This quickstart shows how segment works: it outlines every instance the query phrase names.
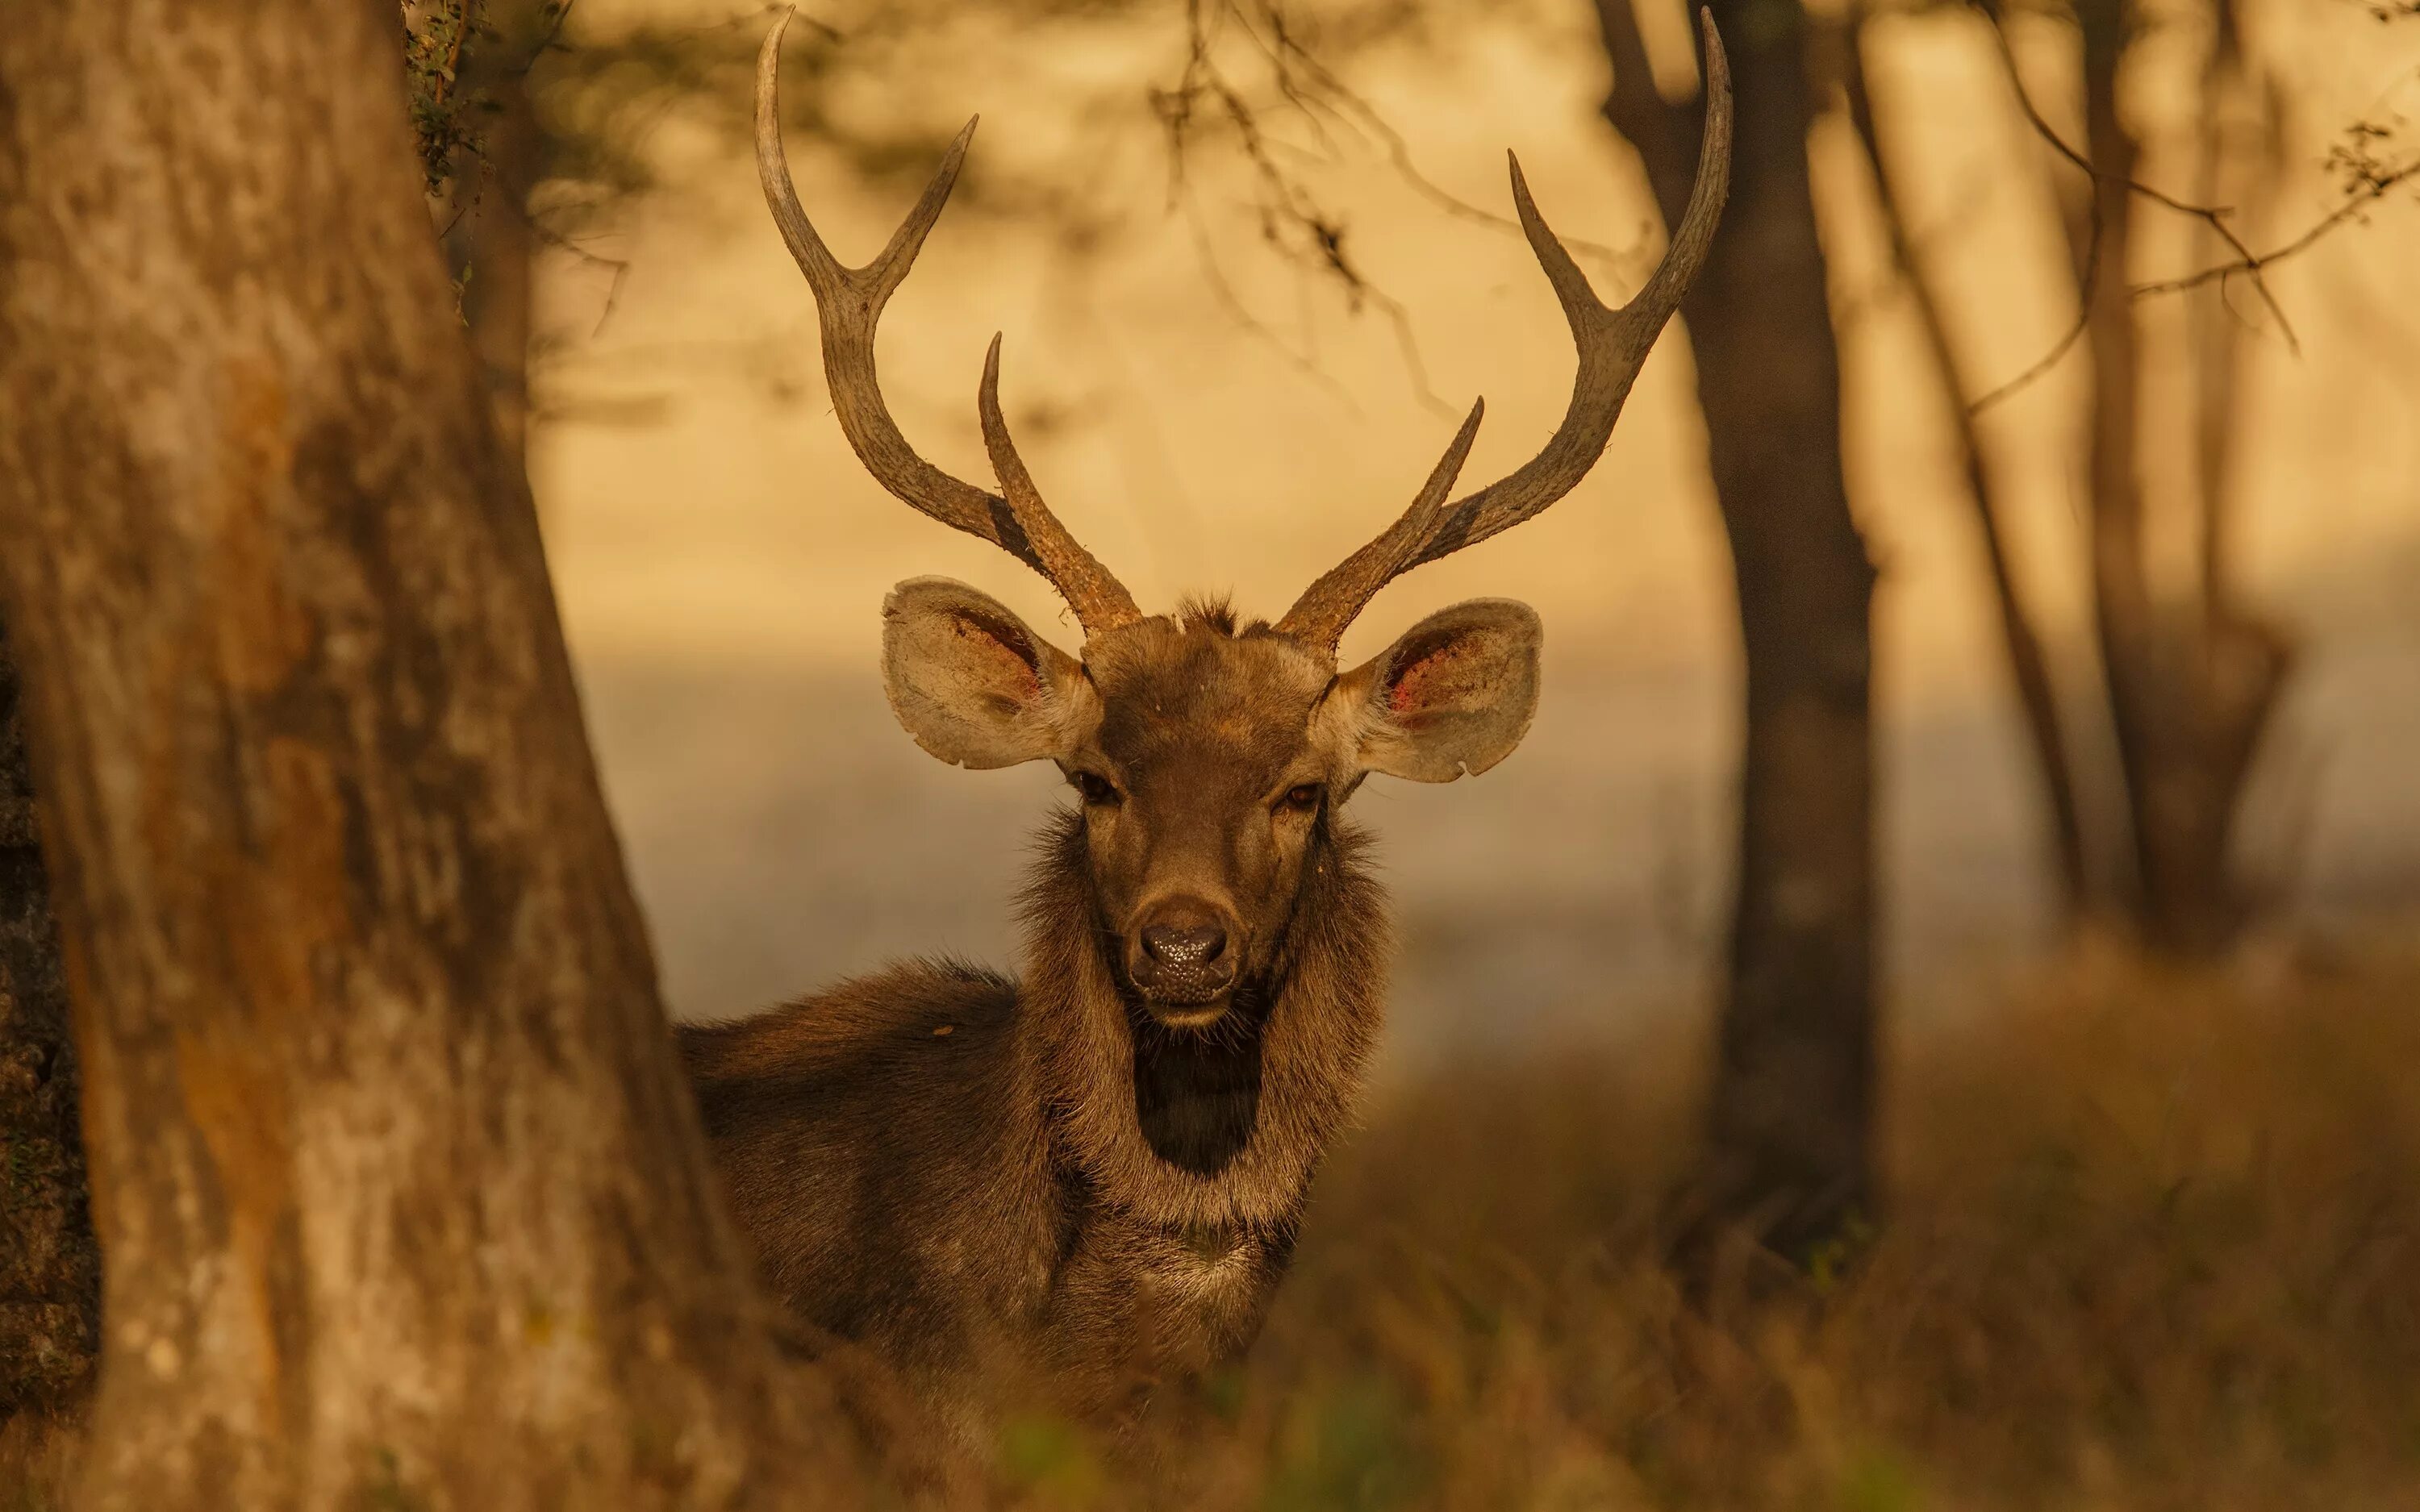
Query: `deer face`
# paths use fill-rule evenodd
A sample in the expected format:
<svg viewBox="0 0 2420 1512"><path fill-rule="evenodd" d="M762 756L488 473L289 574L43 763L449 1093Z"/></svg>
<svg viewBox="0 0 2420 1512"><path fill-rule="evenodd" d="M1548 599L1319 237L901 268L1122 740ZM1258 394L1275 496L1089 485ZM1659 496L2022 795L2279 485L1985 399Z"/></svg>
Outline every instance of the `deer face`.
<svg viewBox="0 0 2420 1512"><path fill-rule="evenodd" d="M1471 601L1430 616L1373 661L1340 675L1324 649L1264 625L1238 626L1220 610L1140 619L1089 639L1080 660L1049 645L989 595L944 579L903 583L886 603L885 681L895 713L922 747L943 760L975 768L1048 759L1066 775L1081 809L1096 920L1123 984L1165 1025L1191 1028L1217 1022L1240 988L1268 977L1282 948L1304 872L1323 843L1329 818L1371 771L1435 782L1486 769L1512 750L1536 707L1540 622L1528 607L1506 600Z"/></svg>

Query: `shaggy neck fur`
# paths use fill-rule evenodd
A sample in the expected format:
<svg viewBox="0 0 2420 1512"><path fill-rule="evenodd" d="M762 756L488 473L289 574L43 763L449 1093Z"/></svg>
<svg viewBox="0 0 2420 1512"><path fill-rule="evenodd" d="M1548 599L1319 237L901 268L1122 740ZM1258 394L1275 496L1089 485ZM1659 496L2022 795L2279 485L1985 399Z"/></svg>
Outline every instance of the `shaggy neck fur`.
<svg viewBox="0 0 2420 1512"><path fill-rule="evenodd" d="M1267 980L1242 988L1226 1019L1199 1035L1163 1029L1123 989L1107 953L1116 939L1103 929L1091 889L1081 815L1066 813L1047 832L1024 901L1027 964L1019 1034L1025 1072L1042 1102L1058 1158L1073 1166L1100 1200L1168 1228L1290 1227L1322 1153L1351 1112L1380 1023L1390 943L1382 890L1360 863L1368 842L1357 830L1325 818L1315 836L1281 949Z"/></svg>

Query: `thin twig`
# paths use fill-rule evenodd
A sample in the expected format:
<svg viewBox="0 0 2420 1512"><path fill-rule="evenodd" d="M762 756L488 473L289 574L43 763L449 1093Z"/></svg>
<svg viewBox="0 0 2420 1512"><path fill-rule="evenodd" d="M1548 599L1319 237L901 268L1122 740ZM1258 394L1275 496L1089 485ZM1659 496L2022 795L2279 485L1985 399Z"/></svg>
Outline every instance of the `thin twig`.
<svg viewBox="0 0 2420 1512"><path fill-rule="evenodd" d="M1239 327L1265 343L1290 363L1358 414L1349 392L1330 374L1291 347L1242 302L1218 261L1216 252L1197 202L1189 195L1183 201L1200 268L1214 298Z"/></svg>
<svg viewBox="0 0 2420 1512"><path fill-rule="evenodd" d="M2192 290L2214 281L2225 281L2240 275L2250 275L2257 284L2261 273L2277 263L2304 252L2336 227L2352 219L2401 183L2420 177L2420 160L2415 160L2367 180L2362 189L2295 239L2271 252L2257 255L2243 250L2236 260L2210 267L2182 277L2135 285L2130 289L2130 296L2140 298Z"/></svg>
<svg viewBox="0 0 2420 1512"><path fill-rule="evenodd" d="M1398 300L1372 286L1365 295L1388 319L1394 332L1416 399L1428 410L1450 418L1457 412L1435 392L1431 383L1407 309Z"/></svg>
<svg viewBox="0 0 2420 1512"><path fill-rule="evenodd" d="M1275 5L1262 7L1276 40L1261 36L1238 0L1188 0L1185 8L1187 54L1177 84L1151 95L1168 141L1171 202L1187 208L1198 254L1217 297L1248 329L1270 341L1305 371L1316 368L1248 314L1210 255L1209 239L1186 167L1186 154L1197 121L1196 109L1204 105L1233 132L1255 186L1255 203L1263 237L1285 259L1320 269L1343 286L1353 309L1371 306L1388 317L1419 402L1443 414L1450 411L1431 386L1407 309L1367 277L1346 251L1347 225L1280 163L1287 146L1270 138L1255 107L1218 61L1218 39L1225 25L1236 26L1269 63L1280 97L1326 141L1321 110L1348 121L1329 100L1344 100L1367 119L1375 116L1294 43Z"/></svg>
<svg viewBox="0 0 2420 1512"><path fill-rule="evenodd" d="M2045 355L2018 375L1984 393L1968 406L1970 414L1979 415L2040 379L2056 365L2089 331L2093 295L2097 287L2105 220L2096 195L2089 209L2087 241L2079 280L2077 318Z"/></svg>
<svg viewBox="0 0 2420 1512"><path fill-rule="evenodd" d="M556 250L567 253L592 266L611 269L612 272L605 301L591 334L591 340L600 334L616 307L627 277L632 266L631 259L614 257L594 252L548 226L530 212L526 205L512 203L507 206L538 241Z"/></svg>
<svg viewBox="0 0 2420 1512"><path fill-rule="evenodd" d="M2289 318L2260 273L2267 260L2257 255L2227 223L2228 208L2195 205L2134 178L2101 169L2062 137L2035 106L2024 85L2012 47L1988 0L1969 0L1982 17L2005 64L2012 92L2030 129L2060 156L2096 183L2120 186L2128 193L2209 225L2237 254L2239 262L2227 265L2227 270L2246 274L2291 348L2299 354L2300 342ZM2045 357L1976 401L1971 408L1978 413L2020 391L2051 370L2088 331L2091 318L2091 293L2097 285L2103 220L2097 194L2092 201L2089 239L2081 277L2078 318ZM2146 291L2133 288L2129 297L2137 297Z"/></svg>
<svg viewBox="0 0 2420 1512"><path fill-rule="evenodd" d="M1263 12L1272 29L1276 49L1311 75L1321 90L1342 103L1384 147L1395 173L1420 196L1453 217L1510 233L1522 231L1517 219L1494 212L1465 200L1437 185L1419 169L1403 134L1379 111L1299 43L1284 26L1282 15L1274 5L1264 5ZM1629 266L1640 256L1645 238L1641 245L1625 252L1580 238L1561 238L1566 248L1597 260L1617 276L1630 277ZM1256 43L1263 40L1247 27Z"/></svg>

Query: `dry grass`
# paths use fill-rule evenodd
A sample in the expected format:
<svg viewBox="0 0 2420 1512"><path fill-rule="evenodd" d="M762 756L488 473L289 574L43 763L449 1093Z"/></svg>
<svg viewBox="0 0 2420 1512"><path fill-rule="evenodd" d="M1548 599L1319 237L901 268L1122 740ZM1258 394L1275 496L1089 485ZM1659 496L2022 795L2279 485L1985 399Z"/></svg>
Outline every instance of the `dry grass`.
<svg viewBox="0 0 2420 1512"><path fill-rule="evenodd" d="M1295 1276L1247 1368L1158 1428L1161 1468L1137 1484L1117 1485L1078 1438L1024 1425L1009 1445L1034 1504L1255 1509L1753 1508L1762 1512L1914 1512L1919 1508L2358 1509L2420 1506L2420 972L2268 986L2149 979L2090 967L1977 1028L1901 1047L1892 1062L1890 1221L1855 1265L1763 1307L1687 1308L1656 1263L1656 1196L1685 1135L1689 1057L1667 1049L1481 1072L1387 1106L1326 1177Z"/></svg>
<svg viewBox="0 0 2420 1512"><path fill-rule="evenodd" d="M1655 1263L1657 1195L1685 1143L1692 1057L1672 1045L1479 1070L1385 1105L1326 1177L1295 1273L1248 1366L1155 1424L1156 1470L1129 1476L1076 1430L1041 1419L1011 1425L1001 1449L1009 1495L1030 1509L1183 1507L1210 1512L1689 1508L1837 1512L2057 1508L2086 1512L2357 1512L2420 1505L2420 969L2268 985L2152 980L2102 966L1893 1055L1887 1149L1895 1210L1856 1264L1763 1306L1692 1311ZM0 1432L0 1512L45 1508L72 1445L20 1428Z"/></svg>

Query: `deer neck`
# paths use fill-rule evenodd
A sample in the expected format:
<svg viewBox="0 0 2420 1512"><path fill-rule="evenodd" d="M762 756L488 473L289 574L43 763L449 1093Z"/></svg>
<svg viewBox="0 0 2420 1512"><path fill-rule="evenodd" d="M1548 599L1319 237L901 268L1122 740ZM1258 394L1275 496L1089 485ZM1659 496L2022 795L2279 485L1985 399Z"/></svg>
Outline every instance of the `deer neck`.
<svg viewBox="0 0 2420 1512"><path fill-rule="evenodd" d="M1068 814L1047 832L1025 901L1026 960L1019 1028L1023 1064L1059 1158L1098 1200L1143 1223L1190 1234L1292 1227L1319 1159L1353 1108L1380 1024L1390 947L1382 890L1360 862L1367 840L1352 826L1334 825L1317 841L1269 979L1244 985L1227 1017L1205 1032L1172 1031L1158 1025L1123 987L1108 956L1089 880L1080 817Z"/></svg>

